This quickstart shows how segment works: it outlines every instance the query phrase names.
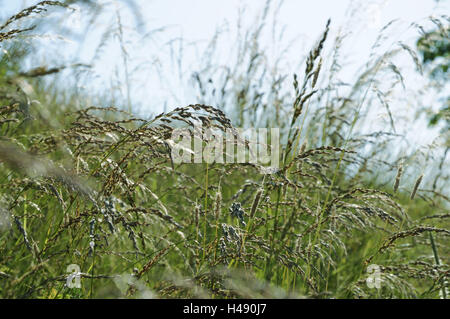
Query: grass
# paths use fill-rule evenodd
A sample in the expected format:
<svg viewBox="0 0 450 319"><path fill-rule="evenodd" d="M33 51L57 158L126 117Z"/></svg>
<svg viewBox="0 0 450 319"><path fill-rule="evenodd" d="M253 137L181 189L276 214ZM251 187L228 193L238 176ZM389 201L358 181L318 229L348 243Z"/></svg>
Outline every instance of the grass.
<svg viewBox="0 0 450 319"><path fill-rule="evenodd" d="M373 56L348 91L341 91L337 68L341 38L336 38L331 54L326 54L332 24L329 20L322 35L304 59L304 76L295 75L292 83L282 74L267 76L264 72L264 48L257 47L270 9L269 0L257 25L246 33L236 58L236 66L206 68L195 74L202 101L145 119L131 113L131 77L120 14L116 10L123 61L126 67L126 91L123 107L79 105L76 101L93 99L59 86L56 76L63 70L36 68L24 73L21 63L36 50L20 37L32 28L10 27L54 6L66 6L56 1L44 1L6 20L0 30L0 44L6 51L0 57L0 298L288 298L446 298L449 272L449 218L448 177L443 158L435 158L431 150L426 157L438 163L437 175L415 169L421 152L410 148L397 157L391 151L399 121L390 108L397 102L383 86L396 87L405 81L393 63L400 54L414 55L413 63L421 64L413 50L405 45ZM196 122L223 132L235 126L250 127L263 123L265 127L280 127L282 131L282 166L277 174L265 174L258 164L177 164L172 161L169 145L173 128L184 127L193 130ZM377 100L388 115L389 130L365 133L358 125L368 118ZM368 265L380 266L381 289L371 289L366 283ZM67 287L67 267L73 264L80 265L81 288ZM213 79L212 91L205 85L209 77ZM207 52L216 50L212 43Z"/></svg>

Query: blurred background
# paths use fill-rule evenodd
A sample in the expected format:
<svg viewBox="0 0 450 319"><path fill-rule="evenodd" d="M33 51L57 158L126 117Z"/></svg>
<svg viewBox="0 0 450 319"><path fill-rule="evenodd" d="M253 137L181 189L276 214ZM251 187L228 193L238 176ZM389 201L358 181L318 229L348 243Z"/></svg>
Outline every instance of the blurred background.
<svg viewBox="0 0 450 319"><path fill-rule="evenodd" d="M407 54L391 54L390 61L391 75L386 75L372 88L374 100L380 107L368 107L366 116L356 126L360 133L367 134L387 129L403 137L396 139L394 150L396 156L404 156L418 150L422 168L435 156L429 150L440 144L437 156L441 157L448 139L445 131L448 127L441 111L448 109L448 89L447 72L436 72L436 65L448 64L448 38L442 46L442 54L426 60L424 52L414 53L422 36L439 28L439 19L449 13L449 1L424 0L372 1L319 1L311 2L290 0L282 1L174 1L103 0L95 1L65 1L70 9L58 8L33 17L33 21L19 20L20 25L37 24L40 30L39 34L29 34L24 38L35 49L21 58L20 69L24 72L37 65L50 69L64 67L58 72L41 78L40 82L51 85L57 82L59 86L76 93L71 95L72 101L79 105L118 106L147 118L176 107L197 103L205 103L225 110L237 126L284 127L278 116L270 117L276 121L268 124L263 105L277 104L276 109L290 108L293 74L301 74L307 54L325 28L327 20L331 18L331 29L325 47L328 56L323 59L328 68L333 68L333 82L339 85L331 90L329 83L326 92L333 90L339 96L348 95L375 58L389 51L402 50ZM39 1L0 1L2 19ZM253 101L244 101L238 95L245 91ZM392 76L402 80L393 86ZM326 77L319 77L325 86ZM367 99L368 106L373 99Z"/></svg>
<svg viewBox="0 0 450 319"><path fill-rule="evenodd" d="M0 295L10 297L133 296L136 288L166 296L258 296L287 296L276 287L304 296L323 297L447 297L449 255L448 237L450 120L449 83L450 47L449 0L319 1L223 1L201 0L143 1L134 0L0 1L0 187L0 280ZM167 145L173 128L201 122L216 128L281 128L282 170L276 174L266 174L251 165L174 165ZM275 293L251 279L242 280L238 290L227 285L228 274L216 272L218 264L254 272L257 278L277 288ZM74 261L80 263L91 283L80 291L67 291L63 284L66 266ZM383 266L388 284L383 291L369 291L365 284L365 268L371 261ZM112 281L118 273L146 280L116 292ZM245 235L248 254L240 261ZM255 215L254 229L248 226ZM392 247L397 238L403 243Z"/></svg>

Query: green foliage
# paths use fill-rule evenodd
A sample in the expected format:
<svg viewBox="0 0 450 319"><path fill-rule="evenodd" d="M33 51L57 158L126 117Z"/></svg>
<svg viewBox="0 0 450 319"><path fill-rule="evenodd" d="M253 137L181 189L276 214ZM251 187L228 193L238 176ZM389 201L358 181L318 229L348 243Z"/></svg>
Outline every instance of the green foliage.
<svg viewBox="0 0 450 319"><path fill-rule="evenodd" d="M21 60L33 51L24 44L6 47L0 58L0 293L1 298L138 298L151 297L174 298L284 298L288 297L337 298L438 298L447 288L450 263L448 197L434 189L426 189L421 176L414 171L415 184L408 182L402 159L391 163L377 159L377 154L392 153L385 142L394 134L387 132L359 133L355 125L365 118L364 107L373 93L382 100L384 95L376 85L386 81L386 75L396 75L390 88L399 83L397 70L389 60L398 50L372 58L345 97L339 94L339 81L335 76L336 60L328 70L322 65L330 25L330 21L307 57L304 76L294 76L294 97L281 93L285 77L268 77L272 85L251 86L255 78L268 79L254 70L263 70L262 50L255 45L238 53L238 61L248 61L248 65L238 66L245 70L222 78L220 98L221 109L206 105L208 93L202 95L203 103L177 108L146 120L115 107L91 106L83 96L60 87L57 80L44 83L42 76L58 76L59 71L38 66L28 71L21 70ZM264 123L283 127L283 158L279 172L269 175L259 164L174 164L169 146L174 128L183 127L193 130L195 121L222 132L236 124L244 125ZM381 289L367 287L367 267L372 264L380 265ZM80 266L81 288L67 287L67 267L73 264ZM197 83L206 83L213 69L197 73ZM258 32L249 32L245 42L257 43ZM378 175L386 175L389 185L378 181ZM260 99L269 86L269 100ZM20 33L12 36L20 44ZM321 77L328 79L327 83L320 82Z"/></svg>
<svg viewBox="0 0 450 319"><path fill-rule="evenodd" d="M430 77L443 83L444 87L447 85L449 73L450 61L450 45L449 34L450 28L448 18L447 19L437 20L432 20L437 27L435 30L424 34L417 40L417 47L422 56L422 62L430 68ZM432 127L442 120L444 120L447 124L445 128L446 130L450 129L449 105L450 101L450 97L447 96L444 105L439 112L432 115L430 119L429 123Z"/></svg>
<svg viewBox="0 0 450 319"><path fill-rule="evenodd" d="M418 40L417 45L418 49L422 52L422 59L425 64L429 64L439 59L442 59L442 61L434 71L430 74L435 77L440 76L445 76L449 70L450 48L450 41L448 35L448 31L444 34L438 31L434 31L427 34L422 37ZM439 71L443 73L439 75Z"/></svg>

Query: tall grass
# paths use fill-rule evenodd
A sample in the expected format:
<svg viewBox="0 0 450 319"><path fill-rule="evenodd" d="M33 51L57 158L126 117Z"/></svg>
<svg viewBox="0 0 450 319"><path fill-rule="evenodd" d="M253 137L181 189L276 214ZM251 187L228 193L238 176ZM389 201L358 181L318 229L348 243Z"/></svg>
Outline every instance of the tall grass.
<svg viewBox="0 0 450 319"><path fill-rule="evenodd" d="M329 46L333 22L329 21L316 43L303 60L303 74L288 75L276 73L268 74L264 50L258 43L272 5L269 0L254 28L246 31L236 51L235 65L214 65L214 41L207 49L208 64L193 75L200 98L199 103L180 107L149 118L141 118L131 112L131 82L124 39L120 38L126 77L126 92L123 109L107 105L93 106L87 103L93 97L68 90L42 76L57 76L62 69L35 68L24 71L21 64L33 51L20 36L30 34L31 28L14 25L53 6L67 6L57 1L44 1L6 20L0 29L0 44L5 50L0 59L0 297L7 298L169 297L174 298L280 298L295 297L330 298L446 298L449 272L449 220L448 175L443 164L439 166L440 182L429 189L427 174L418 174L414 165L423 158L420 150L408 149L397 158L391 150L393 143L402 139L392 105L400 102L391 97L393 88L403 86L406 81L394 59L402 55L412 56L413 68L422 68L414 50L406 45L390 45L387 52L376 53L391 24L382 29L371 56L353 83L342 84L339 79L339 50L345 38L340 33ZM283 140L282 163L279 173L270 174L257 164L177 164L172 161L169 145L174 128L184 127L194 131L196 122L223 132L234 127L281 127ZM376 106L387 112L387 130L367 132L364 127ZM72 264L80 265L82 288L67 287L67 267ZM372 289L367 284L367 267L372 264L380 265L381 289ZM445 159L434 158L430 150L425 159L444 164ZM116 21L121 24L119 12Z"/></svg>

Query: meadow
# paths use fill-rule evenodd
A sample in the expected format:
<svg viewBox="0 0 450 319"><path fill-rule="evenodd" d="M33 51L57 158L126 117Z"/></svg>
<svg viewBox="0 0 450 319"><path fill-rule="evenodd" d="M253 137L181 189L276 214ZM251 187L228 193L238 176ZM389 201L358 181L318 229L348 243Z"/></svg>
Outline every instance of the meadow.
<svg viewBox="0 0 450 319"><path fill-rule="evenodd" d="M265 67L264 49L257 44L271 7L269 0L254 28L244 31L234 63L224 67L214 64L213 58L192 76L199 100L194 104L175 105L168 111L146 118L133 110L129 92L121 100L108 91L82 93L61 85L59 74L67 68L26 64L37 50L32 43L43 29L32 26L37 16L45 12L70 10L69 2L43 1L0 22L0 269L0 298L447 298L450 272L449 175L447 154L450 138L444 126L437 142L425 149L415 149L401 133L401 117L396 118L404 102L393 92L402 91L405 96L407 79L395 59L407 62L413 73L428 72L417 49L402 43L377 51L389 38L389 25L382 28L370 58L352 83L341 83L338 74L346 66L340 64L340 48L346 40L345 35L330 38L333 22L328 20L314 46L306 52L300 68L287 75ZM279 170L273 172L256 163L173 163L171 151L173 129L182 127L194 131L196 122L222 133L231 128L276 127L282 132ZM448 40L448 16L429 22ZM366 131L375 109L385 114L378 130ZM206 55L212 57L215 49L213 39ZM119 18L116 25L119 42L122 30ZM73 269L79 272L68 281L68 276ZM124 54L124 70L129 62Z"/></svg>

